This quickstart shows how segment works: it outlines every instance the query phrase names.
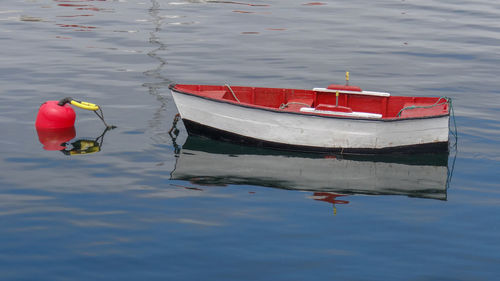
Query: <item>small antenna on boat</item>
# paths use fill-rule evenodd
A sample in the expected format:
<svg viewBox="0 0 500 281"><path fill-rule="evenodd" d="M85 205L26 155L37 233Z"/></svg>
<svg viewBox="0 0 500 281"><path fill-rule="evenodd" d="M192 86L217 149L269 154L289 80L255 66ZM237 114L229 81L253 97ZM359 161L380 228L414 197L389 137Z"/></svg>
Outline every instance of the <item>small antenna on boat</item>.
<svg viewBox="0 0 500 281"><path fill-rule="evenodd" d="M346 86L350 85L349 84L349 73L347 70L345 75L346 79Z"/></svg>

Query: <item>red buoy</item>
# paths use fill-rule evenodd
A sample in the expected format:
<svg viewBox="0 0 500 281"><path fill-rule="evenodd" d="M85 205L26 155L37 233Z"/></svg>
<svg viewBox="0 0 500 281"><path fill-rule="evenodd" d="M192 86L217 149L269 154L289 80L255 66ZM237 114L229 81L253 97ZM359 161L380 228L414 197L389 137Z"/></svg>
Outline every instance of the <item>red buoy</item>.
<svg viewBox="0 0 500 281"><path fill-rule="evenodd" d="M35 123L35 127L38 129L54 129L69 128L74 126L76 116L74 111L69 104L59 105L57 101L47 101L40 106Z"/></svg>

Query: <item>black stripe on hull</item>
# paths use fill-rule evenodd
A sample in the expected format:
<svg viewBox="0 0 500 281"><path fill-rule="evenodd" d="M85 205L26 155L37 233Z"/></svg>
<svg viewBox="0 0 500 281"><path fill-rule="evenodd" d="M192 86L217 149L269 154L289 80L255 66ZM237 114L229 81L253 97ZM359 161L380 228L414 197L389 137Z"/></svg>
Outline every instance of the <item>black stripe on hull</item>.
<svg viewBox="0 0 500 281"><path fill-rule="evenodd" d="M306 152L328 153L347 154L405 154L428 153L440 153L448 151L448 142L440 142L405 146L391 147L378 149L366 148L330 148L307 146L286 144L266 141L237 134L218 129L185 119L182 119L187 131L189 135L207 137L215 140L224 141L245 145L267 148L273 149Z"/></svg>

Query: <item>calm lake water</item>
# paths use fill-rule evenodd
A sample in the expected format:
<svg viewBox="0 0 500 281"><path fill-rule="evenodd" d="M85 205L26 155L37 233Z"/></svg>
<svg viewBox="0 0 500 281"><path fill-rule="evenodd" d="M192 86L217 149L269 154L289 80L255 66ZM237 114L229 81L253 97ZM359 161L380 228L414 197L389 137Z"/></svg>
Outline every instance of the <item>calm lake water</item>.
<svg viewBox="0 0 500 281"><path fill-rule="evenodd" d="M258 1L253 2L160 0L18 0L1 2L0 11L0 280L496 280L500 274L500 124L498 117L500 106L500 1L397 0L393 1ZM447 96L453 98L459 142L451 154L402 158L344 157L285 153L230 145L187 136L181 121L169 134L177 110L168 89L169 83L222 84L299 88L308 89L343 82L345 70L351 72L351 82L365 89L406 95ZM40 103L69 96L96 103L103 107L106 121L118 127L102 135L104 126L93 113L77 109L76 134L63 151L43 149L33 123ZM67 155L79 146L93 145L96 153Z"/></svg>

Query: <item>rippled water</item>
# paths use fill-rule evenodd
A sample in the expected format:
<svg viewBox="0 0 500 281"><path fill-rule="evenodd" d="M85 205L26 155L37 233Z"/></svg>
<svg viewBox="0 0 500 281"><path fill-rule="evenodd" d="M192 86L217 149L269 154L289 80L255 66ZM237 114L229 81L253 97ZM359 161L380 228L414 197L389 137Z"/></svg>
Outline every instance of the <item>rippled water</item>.
<svg viewBox="0 0 500 281"><path fill-rule="evenodd" d="M500 33L500 4L493 1L448 1L444 0L400 1L264 1L244 2L222 1L156 1L27 0L4 3L0 7L0 242L0 275L2 280L453 280L495 280L500 273L499 215L500 211L499 173L500 149L499 97ZM385 158L323 157L246 148L188 137L181 122L169 133L177 111L168 89L168 83L223 84L302 88L323 87L333 82L342 82L344 71L351 71L351 82L365 89L407 95L450 96L453 100L459 135L457 149L448 156ZM40 104L47 100L58 100L66 95L102 105L107 122L118 127L102 135L104 127L93 113L77 110L76 135L66 146L67 151L85 142L100 146L99 152L77 156L43 149L33 123Z"/></svg>

